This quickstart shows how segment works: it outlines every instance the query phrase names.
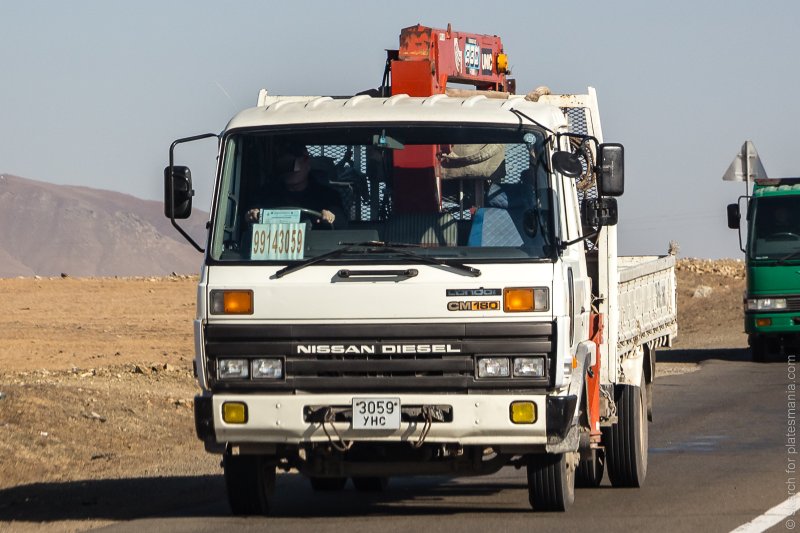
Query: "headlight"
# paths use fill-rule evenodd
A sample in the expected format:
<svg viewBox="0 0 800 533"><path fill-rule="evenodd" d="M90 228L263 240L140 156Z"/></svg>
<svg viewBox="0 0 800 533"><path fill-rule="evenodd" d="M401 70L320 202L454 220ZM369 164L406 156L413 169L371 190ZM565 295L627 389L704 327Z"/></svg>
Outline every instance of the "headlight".
<svg viewBox="0 0 800 533"><path fill-rule="evenodd" d="M509 359L502 357L484 357L478 359L478 378L485 378L509 377L510 371Z"/></svg>
<svg viewBox="0 0 800 533"><path fill-rule="evenodd" d="M518 357L513 359L513 373L515 377L544 377L545 373L545 361L544 357Z"/></svg>
<svg viewBox="0 0 800 533"><path fill-rule="evenodd" d="M746 310L751 311L785 310L787 307L787 300L784 298L758 298L756 299L747 299L746 304Z"/></svg>
<svg viewBox="0 0 800 533"><path fill-rule="evenodd" d="M219 379L240 379L249 377L249 365L247 359L219 359L217 362L217 375Z"/></svg>
<svg viewBox="0 0 800 533"><path fill-rule="evenodd" d="M253 379L281 379L283 376L283 361L280 359L254 359L252 362L252 375Z"/></svg>

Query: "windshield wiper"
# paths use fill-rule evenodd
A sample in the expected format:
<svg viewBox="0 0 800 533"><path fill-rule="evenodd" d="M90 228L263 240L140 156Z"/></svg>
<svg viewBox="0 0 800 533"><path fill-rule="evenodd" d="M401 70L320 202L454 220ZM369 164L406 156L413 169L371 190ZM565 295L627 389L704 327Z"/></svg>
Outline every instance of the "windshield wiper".
<svg viewBox="0 0 800 533"><path fill-rule="evenodd" d="M793 252L777 260L777 264L783 264L787 261L798 256L800 256L800 249L798 249Z"/></svg>
<svg viewBox="0 0 800 533"><path fill-rule="evenodd" d="M309 266L339 257L357 249L363 249L363 253L390 252L417 260L422 262L455 270L460 273L474 277L481 276L481 270L459 263L451 263L431 257L418 254L406 248L418 248L422 245L399 243L388 243L381 241L366 241L357 243L341 243L343 247L308 259L299 263L282 268L275 273L275 277L279 278Z"/></svg>

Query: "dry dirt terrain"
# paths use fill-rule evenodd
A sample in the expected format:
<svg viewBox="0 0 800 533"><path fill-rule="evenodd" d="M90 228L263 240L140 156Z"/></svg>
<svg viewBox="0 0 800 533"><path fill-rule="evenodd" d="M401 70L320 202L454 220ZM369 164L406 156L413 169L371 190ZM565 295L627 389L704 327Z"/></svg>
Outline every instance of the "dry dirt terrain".
<svg viewBox="0 0 800 533"><path fill-rule="evenodd" d="M194 434L192 399L197 390L192 374L193 343L191 322L194 315L196 277L174 276L155 278L24 278L0 279L0 300L5 304L0 319L0 529L16 531L79 531L134 517L154 515L181 500L187 489L210 500L223 494L218 458L206 453ZM741 304L744 282L743 263L734 261L679 260L678 271L679 336L672 350L659 351L658 375L691 371L697 361L712 357L715 350L746 347L746 336L742 333Z"/></svg>

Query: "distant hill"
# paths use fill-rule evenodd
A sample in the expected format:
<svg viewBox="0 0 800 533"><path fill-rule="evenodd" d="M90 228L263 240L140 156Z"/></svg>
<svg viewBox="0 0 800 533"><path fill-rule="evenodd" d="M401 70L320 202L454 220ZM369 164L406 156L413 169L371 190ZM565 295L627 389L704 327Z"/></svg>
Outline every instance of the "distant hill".
<svg viewBox="0 0 800 533"><path fill-rule="evenodd" d="M5 174L0 177L0 277L29 276L35 275L50 276L66 273L71 276L116 276L161 275L172 273L191 274L198 272L202 257L172 226L164 216L162 202L144 200L122 193L85 187L56 185ZM191 218L181 224L202 246L205 242L205 226L208 214L195 209Z"/></svg>

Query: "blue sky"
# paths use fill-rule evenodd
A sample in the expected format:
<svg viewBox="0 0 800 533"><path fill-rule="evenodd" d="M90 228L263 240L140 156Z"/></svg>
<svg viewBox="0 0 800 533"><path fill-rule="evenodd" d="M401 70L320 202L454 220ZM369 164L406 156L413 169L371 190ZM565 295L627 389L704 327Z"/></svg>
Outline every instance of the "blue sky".
<svg viewBox="0 0 800 533"><path fill-rule="evenodd" d="M597 89L605 139L626 145L626 192L620 203L620 250L626 254L664 253L670 240L679 242L681 257L740 257L736 235L725 226L725 206L745 191L742 184L722 183L722 175L745 140L753 140L770 177L799 175L797 123L800 118L800 45L795 35L800 17L800 1L549 2L326 2L184 1L156 2L0 0L0 20L3 44L0 48L0 172L50 182L117 190L147 199L160 199L169 145L176 138L222 129L236 111L255 104L260 87L274 94L349 94L380 85L386 48L397 48L400 28L417 24L501 36L520 94L543 84L560 93L584 92L589 84ZM212 145L182 153L192 167L200 208L207 208L211 189Z"/></svg>

